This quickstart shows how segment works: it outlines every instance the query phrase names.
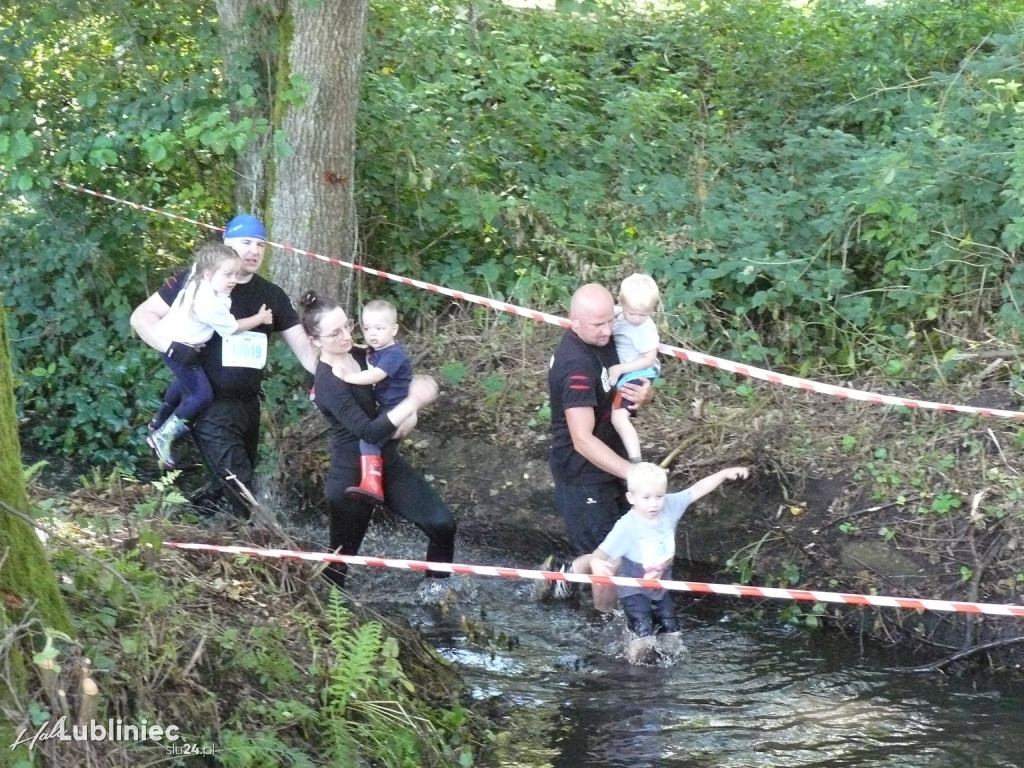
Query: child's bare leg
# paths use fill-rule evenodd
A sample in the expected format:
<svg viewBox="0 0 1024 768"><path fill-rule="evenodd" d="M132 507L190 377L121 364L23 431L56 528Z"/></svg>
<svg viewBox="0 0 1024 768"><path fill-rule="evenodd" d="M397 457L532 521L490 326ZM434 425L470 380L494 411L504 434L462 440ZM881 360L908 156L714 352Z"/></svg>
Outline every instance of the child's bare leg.
<svg viewBox="0 0 1024 768"><path fill-rule="evenodd" d="M614 585L592 584L592 594L594 606L596 610L607 613L611 612L615 609L617 602L617 592ZM572 573L588 574L592 573L590 565L592 557L591 553L577 557L572 564Z"/></svg>
<svg viewBox="0 0 1024 768"><path fill-rule="evenodd" d="M620 437L626 450L627 456L630 460L641 460L641 451L638 433L632 423L628 409L624 408L617 408L612 411L611 419L613 426Z"/></svg>

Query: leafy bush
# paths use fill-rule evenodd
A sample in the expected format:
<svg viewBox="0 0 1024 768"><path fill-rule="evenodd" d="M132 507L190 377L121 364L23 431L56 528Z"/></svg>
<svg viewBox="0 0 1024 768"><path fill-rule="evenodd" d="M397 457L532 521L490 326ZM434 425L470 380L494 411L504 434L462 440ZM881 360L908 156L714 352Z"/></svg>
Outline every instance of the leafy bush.
<svg viewBox="0 0 1024 768"><path fill-rule="evenodd" d="M371 265L461 290L559 312L582 280L614 285L629 270L646 270L663 286L665 340L721 355L790 370L854 373L925 348L938 360L955 345L994 337L1019 340L1024 269L1015 263L1024 235L1024 160L1018 116L1024 1L940 3L918 0L868 4L861 0L668 2L653 9L611 0L589 3L584 13L513 9L496 0L461 7L418 0L381 0L371 5L358 130L360 228ZM0 214L6 268L0 278L11 314L26 436L39 447L108 461L131 456L136 424L155 403L165 376L147 349L128 337L127 314L185 254L198 234L169 221L39 187L49 175L101 186L120 196L206 220L221 220L232 194L231 164L237 150L267 127L248 115L263 86L246 80L233 92L222 82L213 11L164 0L131 17L62 1L37 7L17 6L0 11L6 49L0 60L0 130L0 166L8 189L37 195L5 198ZM404 318L441 309L433 294L396 288L395 297ZM272 389L271 397L295 413L295 394Z"/></svg>
<svg viewBox="0 0 1024 768"><path fill-rule="evenodd" d="M912 1L875 5L839 0L797 7L787 2L671 3L645 13L626 3L601 3L600 12L585 16L512 10L499 3L477 3L471 12L410 0L374 4L364 86L360 156L370 248L381 267L455 287L546 307L561 304L583 278L612 283L625 271L645 268L663 285L671 336L700 348L786 366L803 357L814 365L855 366L904 347L910 326L951 322L966 333L977 332L979 316L1011 295L1018 280L1010 255L1020 202L1004 194L1013 155L1018 3L940 4ZM999 316L1016 330L1018 315L1010 309Z"/></svg>
<svg viewBox="0 0 1024 768"><path fill-rule="evenodd" d="M58 454L86 456L98 463L131 462L141 433L136 429L166 386L166 376L154 353L131 334L128 321L133 305L129 297L139 295L145 271L138 268L138 255L143 249L142 228L123 220L92 216L76 199L58 198L39 201L40 208L0 218L0 239L9 244L0 283L10 323L19 412L30 444Z"/></svg>

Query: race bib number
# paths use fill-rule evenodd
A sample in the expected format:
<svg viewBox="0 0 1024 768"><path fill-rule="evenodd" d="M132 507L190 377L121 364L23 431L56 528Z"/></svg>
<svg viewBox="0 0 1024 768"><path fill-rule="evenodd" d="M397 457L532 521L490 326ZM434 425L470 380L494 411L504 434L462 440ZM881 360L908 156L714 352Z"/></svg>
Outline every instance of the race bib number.
<svg viewBox="0 0 1024 768"><path fill-rule="evenodd" d="M222 349L222 367L242 367L260 369L266 367L268 344L266 334L250 331L236 333L223 338Z"/></svg>
<svg viewBox="0 0 1024 768"><path fill-rule="evenodd" d="M639 542L640 548L642 555L642 565L646 568L652 568L674 557L674 534L667 534L656 539L644 539Z"/></svg>

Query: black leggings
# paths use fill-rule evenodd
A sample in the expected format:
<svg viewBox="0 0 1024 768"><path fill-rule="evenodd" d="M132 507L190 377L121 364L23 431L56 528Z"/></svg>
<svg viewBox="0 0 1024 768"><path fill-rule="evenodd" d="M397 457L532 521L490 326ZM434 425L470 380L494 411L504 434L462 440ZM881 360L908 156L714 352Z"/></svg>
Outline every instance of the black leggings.
<svg viewBox="0 0 1024 768"><path fill-rule="evenodd" d="M385 450L384 482L385 502L392 511L419 527L427 535L428 541L425 560L432 562L453 562L456 525L452 512L422 475L395 451ZM359 484L361 478L357 456L351 462L332 464L325 481L329 524L329 541L331 549L346 555L357 555L369 525L374 505L357 496L345 496L346 489ZM339 586L343 586L347 565L342 562L328 566L325 574ZM447 572L428 571L427 576L442 578L449 576Z"/></svg>

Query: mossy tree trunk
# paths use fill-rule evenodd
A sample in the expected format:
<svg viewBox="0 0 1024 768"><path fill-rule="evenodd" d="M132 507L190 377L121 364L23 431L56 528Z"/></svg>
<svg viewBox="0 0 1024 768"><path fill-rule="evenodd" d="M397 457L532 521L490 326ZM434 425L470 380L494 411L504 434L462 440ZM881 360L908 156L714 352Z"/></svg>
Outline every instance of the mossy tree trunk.
<svg viewBox="0 0 1024 768"><path fill-rule="evenodd" d="M254 124L264 120L269 124L273 121L272 95L276 86L276 69L279 58L280 18L283 12L281 0L216 0L219 34L222 44L225 77L234 92L250 87L255 98L246 101L236 100L232 106L232 116L236 121L251 120ZM272 155L272 131L256 136L237 154L234 204L237 211L252 213L266 220L266 206Z"/></svg>
<svg viewBox="0 0 1024 768"><path fill-rule="evenodd" d="M0 294L0 503L0 637L4 637L27 612L45 626L67 633L71 632L71 620L55 576L40 542L31 526L8 511L8 507L23 513L28 512L28 499L23 479L5 310ZM9 707L16 699L23 702L27 683L25 651L15 643L5 656L0 656L0 710L0 768L13 765L27 757L23 747L13 751L9 747L23 726L11 720Z"/></svg>

